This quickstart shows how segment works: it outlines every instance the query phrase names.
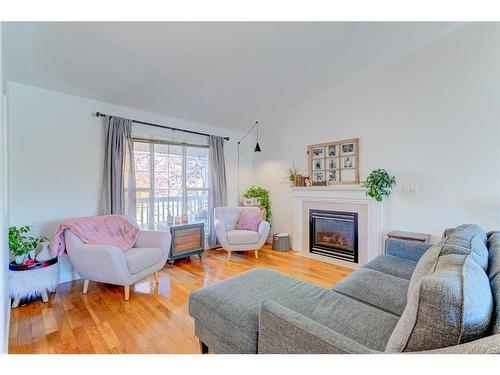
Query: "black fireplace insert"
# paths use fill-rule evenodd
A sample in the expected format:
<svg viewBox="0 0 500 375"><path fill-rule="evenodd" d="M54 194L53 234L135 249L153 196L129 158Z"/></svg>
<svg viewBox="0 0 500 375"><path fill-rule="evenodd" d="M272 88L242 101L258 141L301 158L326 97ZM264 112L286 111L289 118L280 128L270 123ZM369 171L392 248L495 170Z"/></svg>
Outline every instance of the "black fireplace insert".
<svg viewBox="0 0 500 375"><path fill-rule="evenodd" d="M324 210L309 210L310 222L309 228L310 234L310 252L316 254L322 255L356 263L358 262L358 213Z"/></svg>

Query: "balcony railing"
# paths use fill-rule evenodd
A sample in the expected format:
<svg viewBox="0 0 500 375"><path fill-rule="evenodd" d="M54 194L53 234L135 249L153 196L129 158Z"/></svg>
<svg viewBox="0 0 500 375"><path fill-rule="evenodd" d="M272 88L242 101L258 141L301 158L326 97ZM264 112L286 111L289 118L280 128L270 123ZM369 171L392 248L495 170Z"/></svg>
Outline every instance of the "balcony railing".
<svg viewBox="0 0 500 375"><path fill-rule="evenodd" d="M143 229L165 229L175 223L179 223L180 219L184 213L183 208L183 198L179 196L170 196L168 197L157 197L152 200L149 198L137 198L136 203L136 216L138 225ZM187 196L187 206L186 213L189 222L204 222L206 228L208 224L208 196L196 196ZM151 213L151 205L153 206Z"/></svg>

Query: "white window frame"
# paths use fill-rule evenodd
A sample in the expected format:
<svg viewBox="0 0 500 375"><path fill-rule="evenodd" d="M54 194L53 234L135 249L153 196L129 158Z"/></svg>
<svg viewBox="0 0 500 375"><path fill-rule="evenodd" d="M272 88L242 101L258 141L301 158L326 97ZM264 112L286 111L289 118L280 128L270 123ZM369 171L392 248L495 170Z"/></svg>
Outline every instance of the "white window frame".
<svg viewBox="0 0 500 375"><path fill-rule="evenodd" d="M154 150L155 144L159 144L177 146L181 146L182 152L182 189L181 215L188 215L188 200L189 192L206 192L209 197L210 195L210 188L193 188L187 187L187 147L200 148L204 148L208 149L208 145L200 145L167 141L163 140L159 141L155 139L148 139L137 137L133 137L133 143L144 143L149 145L150 181L150 188L136 188L136 192L148 192L149 203L147 215L147 230L154 230L157 223L155 223L155 172L154 168L155 160L155 154ZM209 170L207 170L207 183L210 179ZM206 219L208 224L210 219L208 216ZM207 231L208 227L204 229Z"/></svg>

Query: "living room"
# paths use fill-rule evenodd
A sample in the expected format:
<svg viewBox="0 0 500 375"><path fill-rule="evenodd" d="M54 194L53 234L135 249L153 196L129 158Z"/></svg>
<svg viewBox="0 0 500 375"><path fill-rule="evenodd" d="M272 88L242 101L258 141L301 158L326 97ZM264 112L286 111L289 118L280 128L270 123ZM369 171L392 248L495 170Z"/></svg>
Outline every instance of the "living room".
<svg viewBox="0 0 500 375"><path fill-rule="evenodd" d="M193 354L292 354L373 354L419 353L430 354L500 354L500 78L500 22L444 21L369 22L348 20L277 22L240 22L238 17L221 22L208 22L13 22L5 19L0 22L2 114L2 317L2 351L11 354Z"/></svg>

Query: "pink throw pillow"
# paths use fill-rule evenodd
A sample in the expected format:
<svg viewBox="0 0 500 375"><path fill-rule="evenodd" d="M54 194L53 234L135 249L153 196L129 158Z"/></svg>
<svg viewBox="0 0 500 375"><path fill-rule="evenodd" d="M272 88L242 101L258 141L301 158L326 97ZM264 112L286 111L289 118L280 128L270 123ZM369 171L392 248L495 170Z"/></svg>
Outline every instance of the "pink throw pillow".
<svg viewBox="0 0 500 375"><path fill-rule="evenodd" d="M237 230L248 230L257 232L261 219L261 215L262 215L260 210L242 210L236 227Z"/></svg>

